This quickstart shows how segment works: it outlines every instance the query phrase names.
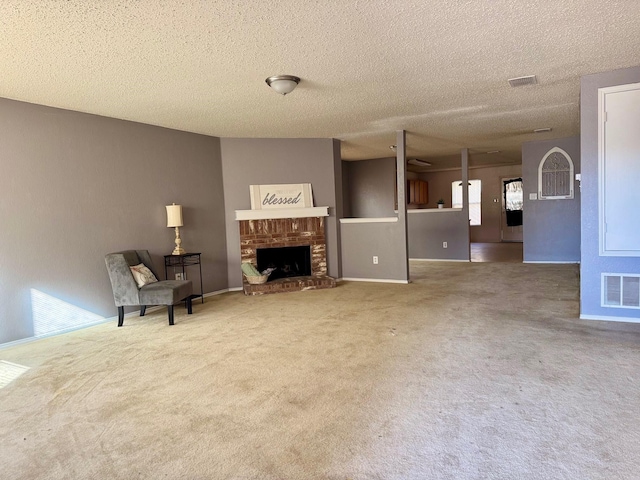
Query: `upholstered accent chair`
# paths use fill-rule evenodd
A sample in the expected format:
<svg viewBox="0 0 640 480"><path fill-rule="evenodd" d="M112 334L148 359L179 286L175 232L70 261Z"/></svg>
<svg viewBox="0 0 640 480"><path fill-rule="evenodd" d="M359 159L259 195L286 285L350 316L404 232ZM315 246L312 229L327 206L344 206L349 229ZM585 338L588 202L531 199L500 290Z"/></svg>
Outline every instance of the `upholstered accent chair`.
<svg viewBox="0 0 640 480"><path fill-rule="evenodd" d="M107 254L105 260L113 291L115 304L118 308L118 328L124 324L124 306L140 306L140 316L145 316L146 306L155 305L167 305L169 325L174 325L174 314L173 305L185 300L188 314L192 314L192 307L191 296L193 292L192 282L188 280L181 281L175 280L154 281L139 287L130 268L142 264L148 268L157 280L158 276L147 250L131 250Z"/></svg>

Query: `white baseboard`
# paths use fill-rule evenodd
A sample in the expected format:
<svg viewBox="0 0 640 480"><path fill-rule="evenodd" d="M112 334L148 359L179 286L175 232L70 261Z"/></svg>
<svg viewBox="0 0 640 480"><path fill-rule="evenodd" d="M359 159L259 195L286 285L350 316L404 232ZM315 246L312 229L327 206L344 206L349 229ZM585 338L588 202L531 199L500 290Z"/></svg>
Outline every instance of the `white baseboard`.
<svg viewBox="0 0 640 480"><path fill-rule="evenodd" d="M28 337L5 343L0 344L0 350L16 346L41 340L47 338L56 336L91 327L115 321L117 321L117 316L111 317L95 322L87 324L53 332L37 336ZM137 312L132 312L124 316L126 317L139 315L139 311Z"/></svg>
<svg viewBox="0 0 640 480"><path fill-rule="evenodd" d="M230 292L231 291L242 291L242 287L238 287L236 288L232 288L222 289L220 290L207 293L204 294L203 297L206 298L213 296L219 295Z"/></svg>
<svg viewBox="0 0 640 480"><path fill-rule="evenodd" d="M344 281L365 282L384 283L407 284L411 283L409 282L411 281L404 280L382 279L357 278L344 277L340 280Z"/></svg>
<svg viewBox="0 0 640 480"><path fill-rule="evenodd" d="M0 344L0 350L1 350L51 337L64 334L83 329L111 322L117 323L118 317L117 315L111 317L107 317L99 321L53 332L38 336L34 336L5 343ZM202 296L205 298L226 293L230 291L242 290L242 287L235 289L224 289L212 292L206 293ZM163 305L148 307L145 314L151 313L167 307ZM125 318L139 317L139 309L125 314ZM194 299L194 305L197 305L197 299Z"/></svg>
<svg viewBox="0 0 640 480"><path fill-rule="evenodd" d="M414 258L409 258L410 261L425 262L465 262L469 263L470 261L471 260L457 259L434 259Z"/></svg>
<svg viewBox="0 0 640 480"><path fill-rule="evenodd" d="M579 318L582 320L599 321L607 321L627 323L640 323L640 318L636 317L623 317L609 316L589 315L581 314Z"/></svg>
<svg viewBox="0 0 640 480"><path fill-rule="evenodd" d="M580 261L523 261L523 263L530 264L580 264Z"/></svg>
<svg viewBox="0 0 640 480"><path fill-rule="evenodd" d="M117 315L110 317L106 317L102 320L65 329L37 336L28 337L21 339L1 344L0 345L0 350L23 344L29 343L47 338L56 336L84 329L111 322L117 323L118 319ZM136 311L129 312L124 315L125 318L139 317L140 310L134 310ZM146 314L155 312L166 306L153 306L146 309Z"/></svg>

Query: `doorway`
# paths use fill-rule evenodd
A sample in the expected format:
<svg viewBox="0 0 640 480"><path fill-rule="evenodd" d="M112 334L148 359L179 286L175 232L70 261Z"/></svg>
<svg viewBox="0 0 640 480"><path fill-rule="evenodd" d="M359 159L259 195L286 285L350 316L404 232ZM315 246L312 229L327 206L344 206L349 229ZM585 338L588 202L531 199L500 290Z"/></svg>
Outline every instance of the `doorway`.
<svg viewBox="0 0 640 480"><path fill-rule="evenodd" d="M501 230L501 242L523 242L523 183L521 177L501 177L500 180L502 195Z"/></svg>
<svg viewBox="0 0 640 480"><path fill-rule="evenodd" d="M516 242L505 242L503 243L471 243L470 248L470 262L490 262L523 263L523 244Z"/></svg>

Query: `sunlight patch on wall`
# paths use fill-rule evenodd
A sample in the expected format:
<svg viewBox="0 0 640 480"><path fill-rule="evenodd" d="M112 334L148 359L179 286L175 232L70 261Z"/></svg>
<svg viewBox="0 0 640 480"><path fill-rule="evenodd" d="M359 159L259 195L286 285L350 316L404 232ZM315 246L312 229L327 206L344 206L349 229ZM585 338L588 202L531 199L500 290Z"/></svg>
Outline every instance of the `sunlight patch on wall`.
<svg viewBox="0 0 640 480"><path fill-rule="evenodd" d="M13 381L19 377L29 369L29 367L24 366L5 361L0 361L0 389L3 388Z"/></svg>
<svg viewBox="0 0 640 480"><path fill-rule="evenodd" d="M34 330L34 336L40 336L84 326L104 321L104 317L85 310L39 291L35 289L31 289L31 300Z"/></svg>

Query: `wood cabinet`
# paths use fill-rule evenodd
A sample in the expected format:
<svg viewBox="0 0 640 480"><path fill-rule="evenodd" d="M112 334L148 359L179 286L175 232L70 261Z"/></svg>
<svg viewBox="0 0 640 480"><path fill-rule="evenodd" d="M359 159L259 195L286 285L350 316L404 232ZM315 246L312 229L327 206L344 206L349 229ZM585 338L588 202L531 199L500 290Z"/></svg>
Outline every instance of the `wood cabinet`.
<svg viewBox="0 0 640 480"><path fill-rule="evenodd" d="M414 205L424 205L428 203L428 182L423 180L407 180L407 203Z"/></svg>

